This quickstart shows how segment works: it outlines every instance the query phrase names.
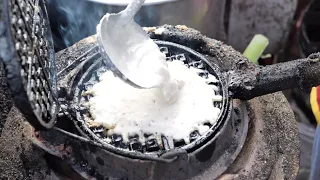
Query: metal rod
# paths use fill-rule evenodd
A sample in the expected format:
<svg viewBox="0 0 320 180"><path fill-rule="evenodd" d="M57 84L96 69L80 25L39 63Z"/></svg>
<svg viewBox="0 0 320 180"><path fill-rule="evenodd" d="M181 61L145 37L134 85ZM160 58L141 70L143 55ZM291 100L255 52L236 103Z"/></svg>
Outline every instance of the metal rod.
<svg viewBox="0 0 320 180"><path fill-rule="evenodd" d="M299 88L303 89L310 88L316 86L320 84L320 53L314 53L316 54L311 54L308 58L271 65L263 67L259 66L249 66L245 68L238 69L234 71L228 72L229 80L229 89L232 97L238 99L247 100L251 99L255 97L288 89L295 88Z"/></svg>

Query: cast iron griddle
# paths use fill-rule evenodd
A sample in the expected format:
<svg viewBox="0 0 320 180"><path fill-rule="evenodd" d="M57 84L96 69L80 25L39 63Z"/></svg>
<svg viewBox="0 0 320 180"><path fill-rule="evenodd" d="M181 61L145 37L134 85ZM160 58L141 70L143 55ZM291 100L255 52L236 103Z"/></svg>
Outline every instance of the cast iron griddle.
<svg viewBox="0 0 320 180"><path fill-rule="evenodd" d="M222 110L215 124L206 123L210 128L210 130L201 136L198 131L190 132L190 136L189 136L191 144L186 144L183 140L177 139L168 139L165 135L149 134L145 133L144 137L147 141L140 143L138 135L131 136L128 143L124 143L121 135L116 134L109 136L106 135L105 127L101 126L89 126L85 119L85 116L90 117L91 120L94 120L88 112L88 108L85 104L90 101L91 95L82 96L82 94L91 88L94 84L99 82L99 77L105 72L109 70L109 64L101 59L95 62L83 75L75 87L79 87L75 92L75 100L78 104L80 111L77 111L77 118L84 128L84 132L89 132L89 135L98 141L104 140L104 142L109 142L113 146L125 150L138 151L152 155L156 154L160 155L164 152L177 148L181 148L190 151L195 148L206 142L215 134L217 129L228 115L228 97L227 92L221 80L219 69L215 65L211 64L201 55L188 48L173 43L161 41L155 41L160 46L160 50L165 53L168 61L178 60L183 62L185 66L199 69L204 71L198 73L202 78L207 79L209 74L210 74L217 78L218 82L210 81L206 83L215 85L220 89L214 93L221 95L224 99L220 102L213 102L212 105Z"/></svg>

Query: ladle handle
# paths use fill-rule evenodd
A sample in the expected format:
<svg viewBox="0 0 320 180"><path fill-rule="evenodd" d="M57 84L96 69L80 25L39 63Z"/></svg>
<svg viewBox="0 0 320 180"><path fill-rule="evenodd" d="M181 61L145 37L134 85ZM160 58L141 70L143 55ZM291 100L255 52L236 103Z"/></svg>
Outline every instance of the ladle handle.
<svg viewBox="0 0 320 180"><path fill-rule="evenodd" d="M229 85L228 89L232 97L238 99L247 100L251 99L255 97L288 89L297 88L305 89L320 85L320 53L314 53L316 54L311 54L308 58L281 63L276 64L263 67L261 66L254 67L253 65L243 68L238 68L236 71L229 72Z"/></svg>
<svg viewBox="0 0 320 180"><path fill-rule="evenodd" d="M129 3L125 10L121 12L122 17L124 21L128 21L133 19L136 14L140 9L144 3L146 1L144 0L132 0L131 3Z"/></svg>

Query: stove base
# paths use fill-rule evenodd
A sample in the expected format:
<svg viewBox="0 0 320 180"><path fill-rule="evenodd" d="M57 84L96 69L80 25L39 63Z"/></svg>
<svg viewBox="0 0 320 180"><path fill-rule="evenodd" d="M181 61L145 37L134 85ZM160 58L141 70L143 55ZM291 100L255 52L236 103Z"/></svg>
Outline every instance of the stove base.
<svg viewBox="0 0 320 180"><path fill-rule="evenodd" d="M233 164L229 168L225 174L218 179L222 180L233 179L293 179L297 175L299 164L299 139L297 125L294 115L282 93L276 93L256 98L247 102L246 105L249 112L249 124L248 135L243 148ZM14 108L12 108L7 120L0 139L0 172L6 172L0 174L0 179L17 177L17 179L60 179L53 172L54 164L60 162L35 148L30 141L32 134L32 129L29 124L22 123L23 118L19 112ZM201 49L194 48L204 54L216 57L219 62L215 62L226 70L232 68L232 64L237 60L243 58L238 52L220 42L202 36L199 32L189 29L180 29L170 26L165 27L173 29L167 36L173 37L177 43L182 42L181 38L186 37L195 39L194 43L189 46L201 47L205 45L207 48ZM58 64L68 64L68 61L76 58L80 51L85 52L94 42L94 38L90 37L63 51L57 54ZM212 179L210 174L203 173L195 177L201 179ZM68 177L76 179L78 176ZM63 65L58 67L61 71Z"/></svg>
<svg viewBox="0 0 320 180"><path fill-rule="evenodd" d="M235 179L270 179L274 180L283 179L295 179L299 169L299 156L300 152L299 139L297 124L293 113L286 99L282 93L275 93L253 99L247 102L247 106L249 110L249 116L250 118L248 135L244 147L234 163L228 170L225 175L220 178L220 180Z"/></svg>
<svg viewBox="0 0 320 180"><path fill-rule="evenodd" d="M223 176L219 178L220 180L237 179L294 179L298 171L299 163L299 145L297 128L293 113L281 92L269 95L250 100L247 104L250 110L251 122L250 120L248 135L244 146L236 160ZM29 124L22 122L23 118L20 112L13 106L9 114L0 139L0 171L5 173L0 173L0 179L12 178L17 179L21 179L25 178L30 179L57 180L62 178L55 174L52 169L58 160L52 157L47 155L42 151L34 147L29 139L32 135L32 128ZM210 179L210 174L203 174L196 177L203 179ZM252 117L257 117L253 121ZM280 103L274 103L275 101Z"/></svg>

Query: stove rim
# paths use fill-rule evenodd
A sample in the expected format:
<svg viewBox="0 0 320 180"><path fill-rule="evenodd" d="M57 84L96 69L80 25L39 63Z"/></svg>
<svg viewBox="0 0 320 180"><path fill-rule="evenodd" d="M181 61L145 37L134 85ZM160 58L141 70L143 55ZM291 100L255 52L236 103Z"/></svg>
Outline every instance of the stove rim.
<svg viewBox="0 0 320 180"><path fill-rule="evenodd" d="M105 149L119 155L135 159L140 159L161 161L166 162L172 162L177 159L178 156L184 154L189 154L197 150L202 149L202 147L208 146L208 144L218 133L219 128L225 126L226 119L230 118L232 111L232 104L230 104L231 100L229 96L228 91L226 87L226 78L217 65L212 62L208 61L203 55L185 46L175 43L153 39L158 45L170 46L174 48L178 48L184 51L186 51L196 56L210 68L213 70L214 74L218 79L220 83L222 96L223 96L222 106L222 110L220 114L216 123L212 125L208 131L198 139L191 143L171 150L165 151L161 154L157 153L158 157L151 156L147 154L138 151L128 150L116 147L104 141L94 133L92 131L87 125L80 112L79 111L81 92L79 85L83 84L84 78L90 72L98 69L99 68L94 69L98 64L102 62L102 57L98 58L95 63L90 66L83 74L81 79L77 82L72 82L77 84L73 94L74 102L77 106L73 110L75 114L74 123L76 128L80 133L81 135L86 137L101 144Z"/></svg>

